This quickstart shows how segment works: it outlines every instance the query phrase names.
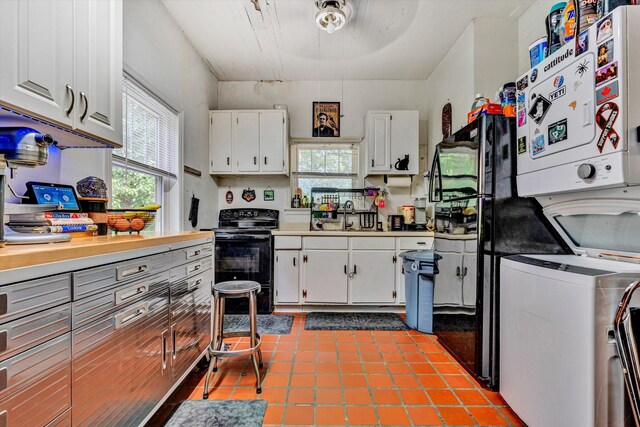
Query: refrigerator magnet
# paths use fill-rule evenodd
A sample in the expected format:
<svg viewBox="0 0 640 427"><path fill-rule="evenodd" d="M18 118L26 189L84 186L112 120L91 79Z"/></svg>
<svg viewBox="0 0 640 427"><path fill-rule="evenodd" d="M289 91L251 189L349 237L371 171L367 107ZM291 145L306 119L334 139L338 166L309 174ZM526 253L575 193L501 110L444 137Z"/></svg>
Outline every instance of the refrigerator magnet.
<svg viewBox="0 0 640 427"><path fill-rule="evenodd" d="M273 189L270 186L266 188L263 193L263 197L264 201L274 201L275 197L275 193Z"/></svg>
<svg viewBox="0 0 640 427"><path fill-rule="evenodd" d="M524 136L518 139L518 155L525 154L527 151L526 136Z"/></svg>

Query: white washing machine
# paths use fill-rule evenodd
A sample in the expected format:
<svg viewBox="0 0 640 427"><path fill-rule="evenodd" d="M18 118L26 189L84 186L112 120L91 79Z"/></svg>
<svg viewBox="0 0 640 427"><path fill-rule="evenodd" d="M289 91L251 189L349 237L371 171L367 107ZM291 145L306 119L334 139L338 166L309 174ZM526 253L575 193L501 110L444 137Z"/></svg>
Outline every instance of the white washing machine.
<svg viewBox="0 0 640 427"><path fill-rule="evenodd" d="M632 282L640 278L640 265L630 263L572 255L520 255L503 259L501 267L500 336L500 394L529 427L596 427L634 426L633 416L625 401L624 381L611 326L624 289Z"/></svg>

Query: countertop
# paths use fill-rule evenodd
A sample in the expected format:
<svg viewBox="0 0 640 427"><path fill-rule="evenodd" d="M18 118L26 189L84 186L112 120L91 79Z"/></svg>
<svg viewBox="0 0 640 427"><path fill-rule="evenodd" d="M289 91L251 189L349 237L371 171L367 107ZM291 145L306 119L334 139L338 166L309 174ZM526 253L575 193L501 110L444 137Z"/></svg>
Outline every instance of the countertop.
<svg viewBox="0 0 640 427"><path fill-rule="evenodd" d="M319 237L326 236L361 237L434 237L434 233L426 231L343 231L337 230L333 231L329 230L316 231L302 230L273 230L271 235L278 236L315 236Z"/></svg>
<svg viewBox="0 0 640 427"><path fill-rule="evenodd" d="M148 248L154 246L171 244L175 243L212 237L213 233L209 231L194 231L190 232L163 233L143 232L139 235L114 235L74 238L69 242L26 245L7 245L0 249L0 271L49 263L87 257L104 255L116 252Z"/></svg>

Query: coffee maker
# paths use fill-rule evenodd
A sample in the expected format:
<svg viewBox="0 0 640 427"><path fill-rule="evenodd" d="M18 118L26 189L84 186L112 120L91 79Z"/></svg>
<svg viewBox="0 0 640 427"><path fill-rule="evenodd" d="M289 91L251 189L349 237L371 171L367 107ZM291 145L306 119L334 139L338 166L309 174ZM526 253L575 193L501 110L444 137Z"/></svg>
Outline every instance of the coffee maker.
<svg viewBox="0 0 640 427"><path fill-rule="evenodd" d="M414 221L418 229L426 228L427 220L428 222L427 213L427 208L426 197L414 198L415 214Z"/></svg>
<svg viewBox="0 0 640 427"><path fill-rule="evenodd" d="M27 213L48 211L57 209L58 205L24 205L5 203L5 190L9 185L7 181L6 170L7 167L12 178L18 167L33 167L45 165L48 159L48 147L56 143L49 134L43 134L33 129L25 127L0 127L0 248L7 244L27 244L70 241L70 235L59 233L49 233L31 234L14 232L5 226L4 213Z"/></svg>

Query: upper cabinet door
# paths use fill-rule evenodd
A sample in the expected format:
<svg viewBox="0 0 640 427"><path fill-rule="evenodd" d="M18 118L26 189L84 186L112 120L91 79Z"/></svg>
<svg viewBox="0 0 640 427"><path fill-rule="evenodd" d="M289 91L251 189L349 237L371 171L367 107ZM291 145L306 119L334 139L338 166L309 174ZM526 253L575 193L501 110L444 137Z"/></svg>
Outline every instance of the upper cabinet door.
<svg viewBox="0 0 640 427"><path fill-rule="evenodd" d="M286 124L284 111L270 111L268 112L260 112L260 118L259 129L260 137L259 141L260 149L260 170L263 172L282 172L286 170L285 165L285 152L287 148L286 139Z"/></svg>
<svg viewBox="0 0 640 427"><path fill-rule="evenodd" d="M76 100L77 106L75 110L76 128L105 139L122 144L122 31L122 0L109 1L103 0L80 0L75 3L77 16L76 23L76 86Z"/></svg>
<svg viewBox="0 0 640 427"><path fill-rule="evenodd" d="M259 112L237 112L236 117L236 148L235 153L237 168L237 172L256 172L260 170L260 165L258 161L260 156L259 147L260 127Z"/></svg>
<svg viewBox="0 0 640 427"><path fill-rule="evenodd" d="M391 170L391 114L383 114L377 113L375 114L370 114L368 122L369 131L368 138L369 170L373 172L385 172Z"/></svg>
<svg viewBox="0 0 640 427"><path fill-rule="evenodd" d="M232 172L232 144L233 126L234 122L233 113L229 111L214 111L210 113L210 173L223 172Z"/></svg>
<svg viewBox="0 0 640 427"><path fill-rule="evenodd" d="M392 173L397 174L405 174L414 175L418 173L419 169L419 115L418 111L411 110L409 111L394 111L391 122L391 156L390 161ZM408 158L408 169L399 169L399 167L403 167Z"/></svg>
<svg viewBox="0 0 640 427"><path fill-rule="evenodd" d="M0 84L0 103L10 108L15 107L35 113L40 116L68 126L73 126L73 117L78 108L78 91L73 85L74 4L73 0L0 0ZM75 91L75 103L72 95ZM70 107L74 109L66 114Z"/></svg>

